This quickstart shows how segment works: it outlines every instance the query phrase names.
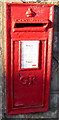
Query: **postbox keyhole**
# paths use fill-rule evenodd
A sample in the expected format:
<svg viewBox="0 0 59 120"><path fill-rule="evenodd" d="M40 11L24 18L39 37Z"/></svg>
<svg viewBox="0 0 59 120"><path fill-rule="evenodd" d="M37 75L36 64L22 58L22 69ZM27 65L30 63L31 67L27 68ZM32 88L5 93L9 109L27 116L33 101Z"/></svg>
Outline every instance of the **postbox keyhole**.
<svg viewBox="0 0 59 120"><path fill-rule="evenodd" d="M18 73L19 77L21 76L20 72L19 75Z"/></svg>

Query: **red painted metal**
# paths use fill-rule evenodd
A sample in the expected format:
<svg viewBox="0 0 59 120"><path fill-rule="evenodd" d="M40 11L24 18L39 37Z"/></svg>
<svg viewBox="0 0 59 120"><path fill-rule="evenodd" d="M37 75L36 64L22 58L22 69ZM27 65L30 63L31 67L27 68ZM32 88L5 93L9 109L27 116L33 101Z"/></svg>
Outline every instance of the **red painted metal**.
<svg viewBox="0 0 59 120"><path fill-rule="evenodd" d="M6 97L7 113L8 115L24 113L39 112L43 112L48 110L49 101L50 83L51 64L52 54L52 44L53 30L54 12L54 5L52 4L27 3L7 3L6 6ZM39 41L38 58L38 67L36 68L21 68L21 58L22 52L21 45L22 41ZM35 66L35 65L36 64L32 65Z"/></svg>

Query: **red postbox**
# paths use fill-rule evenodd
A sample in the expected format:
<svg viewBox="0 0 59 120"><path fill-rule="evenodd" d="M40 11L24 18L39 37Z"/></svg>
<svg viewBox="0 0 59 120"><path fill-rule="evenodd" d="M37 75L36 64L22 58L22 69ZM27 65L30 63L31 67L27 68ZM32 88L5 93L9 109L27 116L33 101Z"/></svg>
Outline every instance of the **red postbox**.
<svg viewBox="0 0 59 120"><path fill-rule="evenodd" d="M50 82L51 65L52 51L52 42L53 30L54 12L54 5L50 4L41 4L35 3L37 4L31 3L7 3L6 6L6 48L6 84L7 108L7 114L11 115L12 114L28 113L35 112L43 112L48 110L49 100Z"/></svg>

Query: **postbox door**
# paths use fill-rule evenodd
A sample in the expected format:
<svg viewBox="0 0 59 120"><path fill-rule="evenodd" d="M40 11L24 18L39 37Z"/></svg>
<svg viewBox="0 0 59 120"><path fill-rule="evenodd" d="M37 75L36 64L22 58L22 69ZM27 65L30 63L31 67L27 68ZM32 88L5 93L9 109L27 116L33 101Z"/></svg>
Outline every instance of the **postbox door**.
<svg viewBox="0 0 59 120"><path fill-rule="evenodd" d="M14 79L13 83L14 93L13 91L14 95L14 104L15 108L17 106L23 107L30 106L41 106L41 108L44 104L44 95L45 83L45 79L46 63L46 56L47 58L46 54L47 44L47 40L23 40L21 41L14 41L13 44L13 55L14 59L13 57L14 63L13 67L14 69Z"/></svg>

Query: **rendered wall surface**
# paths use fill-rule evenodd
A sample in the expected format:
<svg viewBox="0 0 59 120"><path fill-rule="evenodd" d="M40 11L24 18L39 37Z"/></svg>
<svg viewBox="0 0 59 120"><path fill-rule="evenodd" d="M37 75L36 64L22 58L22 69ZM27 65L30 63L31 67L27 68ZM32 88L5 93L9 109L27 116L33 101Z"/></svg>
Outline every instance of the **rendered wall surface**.
<svg viewBox="0 0 59 120"><path fill-rule="evenodd" d="M50 99L49 110L48 112L40 113L23 114L12 116L7 116L6 113L5 97L5 88L6 84L5 79L5 68L6 52L6 40L5 25L5 3L3 2L41 2L38 0L2 0L2 1L0 0L1 1L0 4L0 119L9 120L9 119L12 120L12 118L16 119L17 120L19 119L22 120L27 118L28 120L29 118L32 119L36 120L34 119L45 118L52 118L50 119L55 118L55 119L59 118L59 110L58 112L59 108L59 7L57 6L55 6L55 12L54 27L54 31L53 46L53 54L52 67L51 80L51 84ZM55 3L55 4L59 4L58 0ZM51 0L48 1L51 2ZM43 2L45 1L40 1Z"/></svg>

